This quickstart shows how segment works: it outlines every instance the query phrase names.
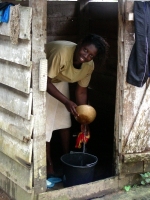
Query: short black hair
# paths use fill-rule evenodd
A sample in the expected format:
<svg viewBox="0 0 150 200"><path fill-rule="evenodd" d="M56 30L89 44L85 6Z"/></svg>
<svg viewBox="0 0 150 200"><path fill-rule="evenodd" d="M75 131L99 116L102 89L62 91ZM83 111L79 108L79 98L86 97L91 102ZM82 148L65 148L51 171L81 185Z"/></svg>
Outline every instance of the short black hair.
<svg viewBox="0 0 150 200"><path fill-rule="evenodd" d="M97 47L98 52L97 56L102 57L103 55L103 60L105 60L108 54L109 45L108 44L103 37L99 36L100 35L92 34L91 33L87 35L81 40L81 45L86 44L91 44L95 45L96 49Z"/></svg>

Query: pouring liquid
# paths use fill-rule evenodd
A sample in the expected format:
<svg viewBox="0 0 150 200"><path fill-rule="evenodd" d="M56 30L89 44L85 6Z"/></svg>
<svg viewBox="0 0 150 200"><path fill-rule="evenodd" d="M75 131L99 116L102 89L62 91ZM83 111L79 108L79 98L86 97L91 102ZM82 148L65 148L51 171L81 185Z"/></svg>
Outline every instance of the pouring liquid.
<svg viewBox="0 0 150 200"><path fill-rule="evenodd" d="M86 130L86 125L84 125L84 139L85 141L86 134L87 128ZM85 142L83 142L83 153L85 153Z"/></svg>

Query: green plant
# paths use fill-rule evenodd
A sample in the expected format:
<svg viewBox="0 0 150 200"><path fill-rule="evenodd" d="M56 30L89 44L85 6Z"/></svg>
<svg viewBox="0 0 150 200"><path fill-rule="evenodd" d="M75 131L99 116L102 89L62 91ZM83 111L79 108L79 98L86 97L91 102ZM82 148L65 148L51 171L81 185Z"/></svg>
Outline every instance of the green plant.
<svg viewBox="0 0 150 200"><path fill-rule="evenodd" d="M130 191L131 187L130 185L126 185L125 187L124 185L124 189L126 192Z"/></svg>
<svg viewBox="0 0 150 200"><path fill-rule="evenodd" d="M149 184L150 182L150 172L147 172L143 174L140 174L141 178L142 176L141 184L144 185Z"/></svg>

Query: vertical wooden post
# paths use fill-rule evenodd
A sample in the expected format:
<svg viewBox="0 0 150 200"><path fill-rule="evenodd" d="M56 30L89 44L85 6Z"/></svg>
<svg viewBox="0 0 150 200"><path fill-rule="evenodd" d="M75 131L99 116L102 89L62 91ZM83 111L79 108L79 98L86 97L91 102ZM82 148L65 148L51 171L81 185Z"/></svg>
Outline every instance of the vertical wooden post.
<svg viewBox="0 0 150 200"><path fill-rule="evenodd" d="M79 38L83 37L85 35L89 32L89 18L88 11L89 13L88 4L89 0L79 0L80 6L79 12L80 10L79 17Z"/></svg>
<svg viewBox="0 0 150 200"><path fill-rule="evenodd" d="M39 71L40 59L45 59L46 57L45 53L44 52L44 46L46 42L46 38L47 10L47 1L45 0L30 0L29 2L29 6L32 7L32 77L33 99L33 108L32 106L34 119L33 140L34 141L33 148L33 153L34 175L34 183L33 181L34 190L35 194L41 193L45 191L46 189L46 138L45 134L46 114L46 110L45 106L46 102L46 92L43 92L39 91Z"/></svg>
<svg viewBox="0 0 150 200"><path fill-rule="evenodd" d="M124 40L123 36L124 25L123 21L124 11L124 0L119 0L121 1L118 1L118 41L118 58L117 77L117 82L116 95L116 99L115 118L115 138L116 142L115 144L116 150L115 148L115 153L114 157L116 158L116 174L118 175L120 173L122 161L121 152L122 154L122 118L123 94L122 86L123 84L123 74L124 56Z"/></svg>

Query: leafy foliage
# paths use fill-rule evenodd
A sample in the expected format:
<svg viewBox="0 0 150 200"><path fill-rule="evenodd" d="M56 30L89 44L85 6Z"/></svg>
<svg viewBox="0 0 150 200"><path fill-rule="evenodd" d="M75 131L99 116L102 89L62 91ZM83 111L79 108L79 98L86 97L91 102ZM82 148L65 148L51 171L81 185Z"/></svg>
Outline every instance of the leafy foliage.
<svg viewBox="0 0 150 200"><path fill-rule="evenodd" d="M131 187L130 185L126 185L125 187L124 185L124 189L126 192L130 191Z"/></svg>
<svg viewBox="0 0 150 200"><path fill-rule="evenodd" d="M143 185L149 184L150 182L150 172L147 172L143 174L140 174L141 178L142 178L141 183Z"/></svg>

